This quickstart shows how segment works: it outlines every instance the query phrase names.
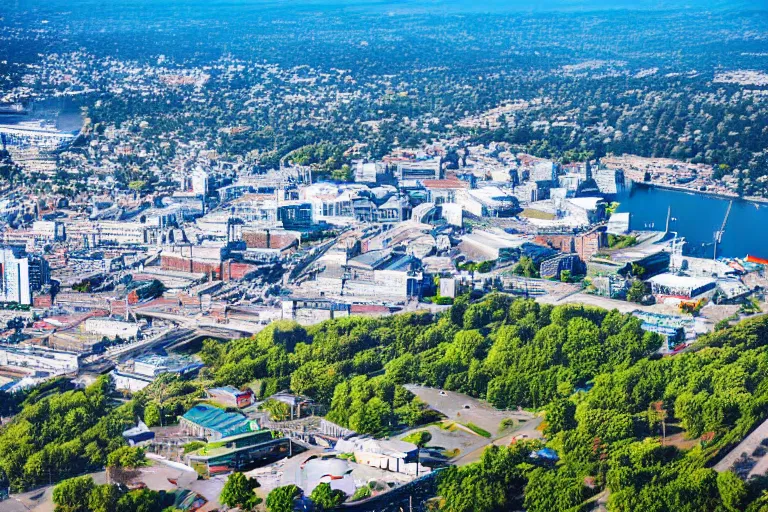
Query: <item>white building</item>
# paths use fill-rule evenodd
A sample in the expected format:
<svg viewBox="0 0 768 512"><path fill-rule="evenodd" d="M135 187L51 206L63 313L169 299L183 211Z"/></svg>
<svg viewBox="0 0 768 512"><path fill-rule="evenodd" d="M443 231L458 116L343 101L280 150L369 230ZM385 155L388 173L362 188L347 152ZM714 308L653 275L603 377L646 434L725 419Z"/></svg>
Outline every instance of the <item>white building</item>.
<svg viewBox="0 0 768 512"><path fill-rule="evenodd" d="M119 371L121 370L113 370L110 374L114 382L115 389L126 391L133 393L141 390L148 386L153 382L153 378L142 375Z"/></svg>
<svg viewBox="0 0 768 512"><path fill-rule="evenodd" d="M707 297L712 295L716 288L717 283L714 279L703 277L693 277L676 275L669 273L665 273L653 277L648 280L651 286L653 294L657 296L669 296L684 299L691 299L699 297Z"/></svg>
<svg viewBox="0 0 768 512"><path fill-rule="evenodd" d="M31 297L29 273L29 261L22 248L16 247L5 247L0 250L0 301L7 302L14 302L27 305L31 304Z"/></svg>
<svg viewBox="0 0 768 512"><path fill-rule="evenodd" d="M440 157L427 160L405 161L396 163L395 176L399 181L408 180L416 180L429 179L436 180L442 177Z"/></svg>
<svg viewBox="0 0 768 512"><path fill-rule="evenodd" d="M85 321L84 326L85 331L91 333L112 338L118 336L124 340L137 338L140 332L138 324L102 318L90 318Z"/></svg>
<svg viewBox="0 0 768 512"><path fill-rule="evenodd" d="M201 169L196 169L192 174L191 184L193 194L197 196L206 196L208 192L208 174Z"/></svg>
<svg viewBox="0 0 768 512"><path fill-rule="evenodd" d="M365 437L353 437L349 439L340 439L334 447L335 451L341 453L353 453L358 464L364 465L394 472L412 475L429 473L432 469L419 465L417 472L417 462L410 462L415 459L418 448L414 444L396 439L381 440Z"/></svg>
<svg viewBox="0 0 768 512"><path fill-rule="evenodd" d="M629 232L630 218L630 212L624 212L622 213L613 213L610 217L607 224L607 231L609 234L624 235Z"/></svg>
<svg viewBox="0 0 768 512"><path fill-rule="evenodd" d="M578 198L568 198L564 201L563 205L568 212L575 220L579 225L587 225L595 223L601 220L604 214L605 201L599 197L580 197Z"/></svg>
<svg viewBox="0 0 768 512"><path fill-rule="evenodd" d="M138 358L130 363L122 365L110 373L117 389L133 393L146 387L153 382L156 377L165 373L173 373L182 375L199 370L203 364L183 356L164 356L150 354Z"/></svg>
<svg viewBox="0 0 768 512"><path fill-rule="evenodd" d="M79 354L68 352L44 348L40 348L9 346L4 346L0 348L0 366L9 366L20 367L45 372L51 374L59 374L72 372L76 372L79 368Z"/></svg>
<svg viewBox="0 0 768 512"><path fill-rule="evenodd" d="M557 168L553 161L537 161L534 165L531 174L531 181L546 181L551 182L554 187L557 183Z"/></svg>
<svg viewBox="0 0 768 512"><path fill-rule="evenodd" d="M377 181L377 176L381 171L381 164L374 163L372 162L366 163L361 160L355 163L355 182L375 184Z"/></svg>
<svg viewBox="0 0 768 512"><path fill-rule="evenodd" d="M461 190L457 194L457 198L456 203L460 205L462 209L478 217L509 217L513 215L518 211L519 203L511 190L502 188L495 186L480 187L482 188Z"/></svg>
<svg viewBox="0 0 768 512"><path fill-rule="evenodd" d="M32 226L32 233L36 241L46 242L61 241L65 239L65 231L63 223L56 221L35 221Z"/></svg>
<svg viewBox="0 0 768 512"><path fill-rule="evenodd" d="M119 244L129 244L136 245L151 244L156 242L159 229L157 224L136 222L114 221L81 221L68 224L68 239L85 239L92 247L104 242L109 242Z"/></svg>

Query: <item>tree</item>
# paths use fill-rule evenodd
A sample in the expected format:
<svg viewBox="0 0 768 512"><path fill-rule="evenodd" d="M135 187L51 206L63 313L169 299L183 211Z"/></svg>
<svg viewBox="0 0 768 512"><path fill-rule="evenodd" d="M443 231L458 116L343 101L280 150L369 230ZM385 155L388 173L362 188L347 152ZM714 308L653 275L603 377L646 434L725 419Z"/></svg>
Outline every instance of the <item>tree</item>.
<svg viewBox="0 0 768 512"><path fill-rule="evenodd" d="M248 478L243 473L235 472L229 476L220 496L220 502L229 507L238 507L244 510L250 510L260 503L261 499L254 493L254 489L260 486L258 482L255 478Z"/></svg>
<svg viewBox="0 0 768 512"><path fill-rule="evenodd" d="M109 454L107 458L107 467L112 468L137 468L146 465L146 459L144 449L140 447L123 446Z"/></svg>
<svg viewBox="0 0 768 512"><path fill-rule="evenodd" d="M525 509L530 512L556 512L572 510L583 502L586 497L585 488L579 478L566 475L564 470L559 471L541 468L536 468L528 476L528 481L525 491Z"/></svg>
<svg viewBox="0 0 768 512"><path fill-rule="evenodd" d="M225 355L225 345L213 339L207 339L203 341L203 345L198 355L204 364L209 367L215 368L221 365L221 363Z"/></svg>
<svg viewBox="0 0 768 512"><path fill-rule="evenodd" d="M160 408L155 402L151 402L145 407L144 416L144 420L145 424L149 427L157 426L161 425L161 413Z"/></svg>
<svg viewBox="0 0 768 512"><path fill-rule="evenodd" d="M526 479L521 464L530 460L533 443L520 442L509 447L490 446L484 452L480 461L461 467L453 466L442 473L438 483L438 493L445 500L441 509L447 512L488 512L513 509L513 503L521 495Z"/></svg>
<svg viewBox="0 0 768 512"><path fill-rule="evenodd" d="M276 421L285 421L290 419L291 413L291 406L287 403L272 399L267 399L260 407L261 409L268 412L271 420Z"/></svg>
<svg viewBox="0 0 768 512"><path fill-rule="evenodd" d="M732 512L736 512L744 509L744 507L748 492L745 484L740 478L730 471L718 473L717 478L717 486L723 504L728 511Z"/></svg>
<svg viewBox="0 0 768 512"><path fill-rule="evenodd" d="M301 494L301 490L295 485L291 484L286 486L278 487L272 490L268 495L266 500L267 510L270 512L292 512L294 508L294 500Z"/></svg>
<svg viewBox="0 0 768 512"><path fill-rule="evenodd" d="M350 416L349 423L350 428L359 433L378 435L383 435L390 428L392 417L392 407L379 397L374 396L368 402L361 404L359 408Z"/></svg>
<svg viewBox="0 0 768 512"><path fill-rule="evenodd" d="M547 434L552 435L564 430L569 430L576 427L575 414L576 408L575 404L566 398L560 398L550 403L547 407L546 412Z"/></svg>
<svg viewBox="0 0 768 512"><path fill-rule="evenodd" d="M627 293L627 300L631 302L640 303L647 294L647 284L640 280L637 279L633 280Z"/></svg>
<svg viewBox="0 0 768 512"><path fill-rule="evenodd" d="M319 510L330 510L335 508L343 502L345 498L344 492L337 490L332 490L330 484L323 482L316 486L309 497Z"/></svg>
<svg viewBox="0 0 768 512"><path fill-rule="evenodd" d="M571 271L567 270L562 270L560 276L560 281L564 283L568 283L571 281L572 277Z"/></svg>
<svg viewBox="0 0 768 512"><path fill-rule="evenodd" d="M432 436L428 431L422 430L413 434L413 436L409 438L417 447L416 476L418 477L419 468L420 462L420 455L421 449L425 447L427 443L431 442Z"/></svg>
<svg viewBox="0 0 768 512"><path fill-rule="evenodd" d="M538 275L538 271L534 262L531 257L526 256L522 256L514 269L514 273L526 277L535 277Z"/></svg>
<svg viewBox="0 0 768 512"><path fill-rule="evenodd" d="M128 187L130 189L136 192L138 192L144 190L147 185L147 182L142 180L137 180L129 182Z"/></svg>
<svg viewBox="0 0 768 512"><path fill-rule="evenodd" d="M164 494L154 491L145 488L129 492L121 497L118 503L117 512L161 512L164 508Z"/></svg>
<svg viewBox="0 0 768 512"><path fill-rule="evenodd" d="M119 501L123 494L117 485L106 484L94 487L89 496L88 501L88 509L92 512L113 512L117 510Z"/></svg>
<svg viewBox="0 0 768 512"><path fill-rule="evenodd" d="M53 501L55 505L55 512L89 512L89 497L95 486L93 479L89 476L84 476L65 480L55 487L53 493Z"/></svg>

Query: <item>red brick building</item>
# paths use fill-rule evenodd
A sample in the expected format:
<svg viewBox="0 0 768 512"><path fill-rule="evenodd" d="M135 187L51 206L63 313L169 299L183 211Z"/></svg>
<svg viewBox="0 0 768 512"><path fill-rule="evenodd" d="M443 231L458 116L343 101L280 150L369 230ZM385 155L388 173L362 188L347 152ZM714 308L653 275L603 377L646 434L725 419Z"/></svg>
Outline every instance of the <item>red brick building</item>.
<svg viewBox="0 0 768 512"><path fill-rule="evenodd" d="M535 243L548 246L564 253L577 253L583 262L587 262L606 245L606 237L605 228L601 226L581 235L557 234L541 234L536 236Z"/></svg>

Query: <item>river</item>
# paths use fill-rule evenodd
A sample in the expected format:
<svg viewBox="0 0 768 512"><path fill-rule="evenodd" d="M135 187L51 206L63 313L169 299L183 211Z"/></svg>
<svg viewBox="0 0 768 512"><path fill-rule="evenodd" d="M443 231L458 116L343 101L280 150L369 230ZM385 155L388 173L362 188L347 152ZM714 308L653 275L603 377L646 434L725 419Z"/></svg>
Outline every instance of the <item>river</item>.
<svg viewBox="0 0 768 512"><path fill-rule="evenodd" d="M617 212L630 212L630 230L653 230L664 231L668 208L671 207L670 231L675 231L688 242L683 250L685 254L712 258L714 234L720 228L728 208L729 200L711 195L636 185L631 192L619 196L615 199L621 203ZM721 242L718 247L718 257L744 257L748 254L768 258L768 205L740 200L734 200L733 204Z"/></svg>

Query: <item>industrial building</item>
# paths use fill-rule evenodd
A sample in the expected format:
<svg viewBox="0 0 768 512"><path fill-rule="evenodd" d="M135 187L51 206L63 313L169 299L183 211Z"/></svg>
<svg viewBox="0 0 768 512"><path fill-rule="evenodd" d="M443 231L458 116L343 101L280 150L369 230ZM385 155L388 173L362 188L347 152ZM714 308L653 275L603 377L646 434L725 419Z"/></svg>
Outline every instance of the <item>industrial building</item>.
<svg viewBox="0 0 768 512"><path fill-rule="evenodd" d="M291 320L303 325L313 325L326 320L346 317L350 315L350 304L340 303L328 299L314 298L291 298L289 297L282 300L282 318L286 320Z"/></svg>
<svg viewBox="0 0 768 512"><path fill-rule="evenodd" d="M140 331L139 325L135 323L125 322L111 319L94 317L86 320L83 325L83 328L86 332L111 338L119 337L124 340L134 339L138 338Z"/></svg>
<svg viewBox="0 0 768 512"><path fill-rule="evenodd" d="M44 373L50 375L55 375L73 372L77 372L79 368L80 358L79 354L63 351L22 346L2 346L0 349L0 366L7 366L23 368L33 373Z"/></svg>
<svg viewBox="0 0 768 512"><path fill-rule="evenodd" d="M457 194L457 203L466 211L478 217L497 217L501 218L515 216L519 210L519 203L518 199L511 190L506 189L495 186L485 186L480 188L464 190Z"/></svg>
<svg viewBox="0 0 768 512"><path fill-rule="evenodd" d="M554 254L553 250L545 246L534 243L531 238L517 234L512 234L499 230L476 230L461 237L461 249L472 259L476 261L492 260L505 261L514 260L527 255L536 261L541 261Z"/></svg>

